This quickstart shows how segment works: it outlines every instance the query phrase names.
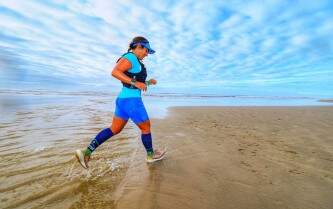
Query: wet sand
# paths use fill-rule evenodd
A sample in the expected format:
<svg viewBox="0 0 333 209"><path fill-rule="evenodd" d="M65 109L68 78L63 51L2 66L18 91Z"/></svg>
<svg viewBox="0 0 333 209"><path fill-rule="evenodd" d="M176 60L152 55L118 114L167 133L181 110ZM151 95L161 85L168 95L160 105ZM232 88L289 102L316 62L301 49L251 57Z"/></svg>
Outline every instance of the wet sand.
<svg viewBox="0 0 333 209"><path fill-rule="evenodd" d="M132 123L128 124L123 132L105 143L93 155L89 171L84 170L77 162L73 154L75 149L85 147L100 129L108 124L112 115L113 106L107 107L110 99L95 98L88 101L63 105L55 104L29 108L20 108L13 112L14 118L3 120L0 125L0 208L154 208L208 208L314 208L332 208L333 184L333 107L187 107L171 108L168 117L164 119L152 119L152 128L155 146L165 146L169 149L165 160L149 166L145 162L145 152L140 140L138 130Z"/></svg>
<svg viewBox="0 0 333 209"><path fill-rule="evenodd" d="M167 158L163 161L149 166L144 163L144 152L137 152L123 180L117 188L113 198L117 208L155 208L164 209L208 208L267 209L272 208L329 209L333 207L333 107L213 107L209 108L183 107L172 108L170 116L164 120L152 120L155 144L168 146Z"/></svg>

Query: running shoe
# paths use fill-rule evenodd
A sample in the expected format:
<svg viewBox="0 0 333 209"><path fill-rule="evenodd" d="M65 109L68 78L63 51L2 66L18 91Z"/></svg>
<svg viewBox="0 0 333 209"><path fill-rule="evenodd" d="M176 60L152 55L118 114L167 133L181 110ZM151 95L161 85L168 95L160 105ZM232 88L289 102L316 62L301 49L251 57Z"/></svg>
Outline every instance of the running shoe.
<svg viewBox="0 0 333 209"><path fill-rule="evenodd" d="M152 163L163 159L165 155L166 151L167 150L160 150L156 149L152 155L147 155L147 160L146 158L147 163Z"/></svg>
<svg viewBox="0 0 333 209"><path fill-rule="evenodd" d="M85 151L80 150L76 150L75 155L78 161L81 165L83 168L87 169L88 167L88 161L90 160L90 156L88 154L87 155Z"/></svg>

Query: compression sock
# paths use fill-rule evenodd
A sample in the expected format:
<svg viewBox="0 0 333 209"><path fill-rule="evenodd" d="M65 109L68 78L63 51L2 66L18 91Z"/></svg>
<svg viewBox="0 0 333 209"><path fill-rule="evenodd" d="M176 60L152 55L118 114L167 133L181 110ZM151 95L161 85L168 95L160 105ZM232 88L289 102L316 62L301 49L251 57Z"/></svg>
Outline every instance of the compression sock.
<svg viewBox="0 0 333 209"><path fill-rule="evenodd" d="M149 134L142 134L141 136L142 142L147 152L147 155L152 156L153 154L152 138L151 133L147 133Z"/></svg>
<svg viewBox="0 0 333 209"><path fill-rule="evenodd" d="M90 156L95 149L104 142L108 139L112 137L114 135L111 129L109 128L105 128L96 135L95 139L92 140L90 144L84 152Z"/></svg>

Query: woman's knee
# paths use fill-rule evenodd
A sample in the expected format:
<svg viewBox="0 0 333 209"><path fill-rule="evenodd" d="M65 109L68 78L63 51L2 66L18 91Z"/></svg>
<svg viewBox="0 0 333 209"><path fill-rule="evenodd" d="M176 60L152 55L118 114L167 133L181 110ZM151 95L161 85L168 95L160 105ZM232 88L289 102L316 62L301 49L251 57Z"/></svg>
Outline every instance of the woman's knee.
<svg viewBox="0 0 333 209"><path fill-rule="evenodd" d="M151 128L143 128L145 129L141 129L141 133L143 134L147 134L151 132L150 129Z"/></svg>
<svg viewBox="0 0 333 209"><path fill-rule="evenodd" d="M110 128L114 135L115 135L121 132L125 125L126 125L127 121L117 117L113 117L113 120L111 126L110 124Z"/></svg>
<svg viewBox="0 0 333 209"><path fill-rule="evenodd" d="M111 126L110 128L113 134L114 135L115 135L121 132L123 130L120 128L116 127L116 128Z"/></svg>
<svg viewBox="0 0 333 209"><path fill-rule="evenodd" d="M123 125L115 124L117 123L112 123L110 127L111 130L114 135L115 135L121 132L124 127Z"/></svg>
<svg viewBox="0 0 333 209"><path fill-rule="evenodd" d="M150 132L150 121L149 120L144 122L143 122L139 124L138 125L138 126L143 134L151 133Z"/></svg>

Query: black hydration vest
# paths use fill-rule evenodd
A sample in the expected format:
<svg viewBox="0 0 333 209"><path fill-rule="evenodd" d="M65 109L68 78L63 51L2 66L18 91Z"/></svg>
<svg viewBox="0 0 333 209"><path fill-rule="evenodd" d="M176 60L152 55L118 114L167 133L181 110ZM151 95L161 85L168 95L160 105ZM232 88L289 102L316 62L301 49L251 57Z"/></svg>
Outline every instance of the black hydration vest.
<svg viewBox="0 0 333 209"><path fill-rule="evenodd" d="M132 73L127 71L123 73L132 79L133 79L139 82L145 83L147 76L147 72L145 67L143 63L137 58L137 59L141 66L141 71L137 73ZM129 88L134 89L138 89L138 88L130 84L129 84L122 82L123 86ZM124 54L117 60L117 62L125 55L133 52L128 52Z"/></svg>

